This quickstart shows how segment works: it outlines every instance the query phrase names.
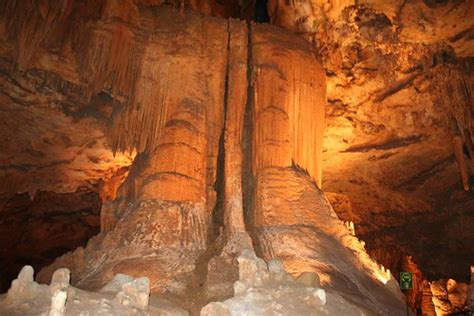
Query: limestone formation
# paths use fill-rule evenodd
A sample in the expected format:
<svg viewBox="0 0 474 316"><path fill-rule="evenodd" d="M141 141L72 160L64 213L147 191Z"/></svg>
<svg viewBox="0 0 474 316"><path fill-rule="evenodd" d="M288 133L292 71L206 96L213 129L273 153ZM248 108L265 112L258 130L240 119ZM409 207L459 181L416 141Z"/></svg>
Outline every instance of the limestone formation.
<svg viewBox="0 0 474 316"><path fill-rule="evenodd" d="M468 292L468 284L458 283L454 280L450 279L449 280L443 279L445 280L434 281L430 283L430 286L433 297L432 298L436 315L445 315L458 312L460 313L466 311L466 303Z"/></svg>
<svg viewBox="0 0 474 316"><path fill-rule="evenodd" d="M133 307L139 310L143 311L147 310L148 306L148 302L150 293L150 283L148 278L144 277L133 280L133 282L128 282L122 285L122 290L117 294L116 298L123 306L128 307Z"/></svg>
<svg viewBox="0 0 474 316"><path fill-rule="evenodd" d="M128 283L133 283L134 281L133 277L123 274L116 274L113 279L107 283L104 287L101 288L100 292L108 292L119 293L122 289L123 286Z"/></svg>
<svg viewBox="0 0 474 316"><path fill-rule="evenodd" d="M32 266L24 267L6 295L0 298L0 313L23 315L31 312L54 315L89 313L109 315L241 315L305 314L328 315L405 315L406 303L415 311L422 299L427 310L445 313L464 310L466 286L451 280L430 283L429 292L421 273L416 273L415 288L404 297L391 272L413 271L417 260L429 279L444 273L461 279L474 259L471 254L474 201L469 191L474 164L473 88L474 84L472 1L399 0L385 1L268 0L269 25L251 22L258 0L105 0L7 0L0 2L0 211L1 215L0 262L11 276L25 259L42 268L37 279L50 286L34 283ZM38 255L32 256L33 241L38 241ZM23 230L17 235L11 234L18 226ZM369 257L366 248L382 262ZM429 247L435 239L441 247Z"/></svg>
<svg viewBox="0 0 474 316"><path fill-rule="evenodd" d="M6 300L12 302L20 302L24 300L34 299L39 293L41 286L34 282L33 275L34 275L34 271L32 267L27 265L22 268L18 275L17 279L13 280L10 288L7 294Z"/></svg>
<svg viewBox="0 0 474 316"><path fill-rule="evenodd" d="M55 271L52 276L51 282L49 288L50 288L50 292L54 295L57 291L64 291L68 289L70 282L70 273L69 269L65 268L63 268Z"/></svg>
<svg viewBox="0 0 474 316"><path fill-rule="evenodd" d="M219 151L219 139L223 133L225 153L226 190L221 197L227 236L244 230L244 208L253 184L242 181L244 171L240 171L237 156L242 155L242 168L252 169L296 165L307 170L314 181L321 182L320 160L324 114L324 77L322 69L308 45L302 40L293 40L291 35L268 27L255 26L248 30L246 24L207 18L190 13L186 15L187 35L181 39L181 44L202 42L201 53L190 52L185 44L170 51L159 43L167 42L182 29L183 25L167 7L156 11L155 27L169 31L153 33L145 39L125 31L123 41L135 43L134 47L125 46L130 55L115 56L116 60L103 61L91 45L84 56L77 56L81 73L89 69L93 74L86 80L91 93L111 85L113 98L126 98L122 102L128 106L112 120L117 127L110 136L114 150L147 152L149 157L136 167L139 171L131 172L118 192L116 201L105 208L103 218L104 234L90 241L82 256L82 250L59 259L57 263L39 275L45 281L56 267L65 266L75 272L79 285L96 289L104 284L114 270L133 274L138 265L147 266L156 275L149 275L153 290L183 293L199 256L205 252L212 211L216 202L216 193L212 187L218 179L216 170ZM246 134L250 127L243 123L247 112L255 121L263 119L256 126L265 126L282 114L278 108L285 112L280 121L286 127L265 129ZM118 38L109 38L101 27L121 28L115 24L107 26L91 25L91 37L87 41L108 41L113 48ZM269 69L261 54L266 50L280 50L285 56L268 62L275 65L276 72ZM187 70L170 76L172 64L186 63ZM106 63L100 67L103 78L89 68L93 62ZM281 92L273 97L266 86L276 84L281 87ZM281 141L288 140L290 145L278 145L280 135L271 135L275 132L288 134ZM135 91L124 91L130 80L137 81ZM140 24L128 15L133 27L153 27ZM138 68L134 55L139 54L144 62ZM278 44L273 38L282 35L286 42ZM22 58L22 67L27 67L30 58ZM282 99L282 104L272 104L272 98ZM121 67L131 67L131 71L125 75ZM257 152L256 147L261 154L247 157L249 152ZM225 103L228 117L222 117ZM290 67L286 60L291 60L294 65ZM148 21L145 15L141 23ZM107 253L104 261L102 251ZM310 119L315 114L318 120Z"/></svg>
<svg viewBox="0 0 474 316"><path fill-rule="evenodd" d="M30 266L25 266L20 274L13 284L7 295L0 295L0 315L48 315L52 316L75 315L152 315L183 316L190 315L185 310L161 297L150 297L149 284L148 279L143 277L135 279L125 275L117 275L111 283L106 285L106 291L96 292L89 292L71 286L63 289L57 289L53 294L52 288L36 283L33 279L33 271ZM55 272L51 285L65 284L69 277L67 269L60 269ZM117 283L133 280L122 285L118 293L113 293ZM21 290L17 285L22 284Z"/></svg>
<svg viewBox="0 0 474 316"><path fill-rule="evenodd" d="M234 297L222 302L213 302L205 306L201 311L200 315L206 316L223 315L273 315L277 314L290 315L364 315L370 312L352 301L346 300L344 296L332 291L322 289L318 286L313 286L295 281L285 271L281 262L277 260L273 260L267 264L261 259L256 257L254 253L248 251L239 256L239 280L234 283Z"/></svg>
<svg viewBox="0 0 474 316"><path fill-rule="evenodd" d="M436 316L436 312L434 303L433 302L433 295L431 289L431 287L428 281L424 281L423 284L421 308L423 314L429 316Z"/></svg>
<svg viewBox="0 0 474 316"><path fill-rule="evenodd" d="M472 251L461 254L461 249L469 249L474 242L471 228L474 224L472 194L464 191L472 182L473 105L474 70L473 63L474 49L473 28L474 1L395 0L391 1L363 0L326 1L318 0L285 1L281 0L268 0L270 23L288 29L305 38L317 49L327 75L327 100L323 163L323 191L338 195L329 198L339 216L345 221L354 221L359 237L368 242L368 249L396 249L401 253L416 255L415 260L430 279L450 277L467 282L466 273L474 259ZM425 247L429 240L439 240L439 247ZM396 258L390 265L397 265Z"/></svg>
<svg viewBox="0 0 474 316"><path fill-rule="evenodd" d="M234 287L235 296L231 299L227 300L222 303L218 302L208 304L202 309L200 315L212 316L216 315L273 315L276 313L280 313L296 315L311 314L320 315L327 314L324 307L326 303L326 292L320 288L307 286L296 283L284 270L281 262L273 261L267 265L263 260L259 258L252 252L246 251L241 254L238 259L239 263L239 280L235 282Z"/></svg>
<svg viewBox="0 0 474 316"><path fill-rule="evenodd" d="M99 287L105 283L106 271L112 269L131 274L137 269L137 265L146 266L149 271L157 271L149 276L152 288L182 292L186 286L185 279L193 270L195 261L205 249L210 216L215 200L215 193L212 187L214 182L219 138L223 120L219 115L222 111L227 42L227 22L191 14L189 16L194 22L188 23L187 36L182 39L182 44L201 42L201 53L190 51L186 45L170 50L160 43L168 41L181 31L182 23L174 18L172 10L165 8L156 12L157 28L166 28L170 32L157 32L148 38L142 55L143 61L142 70L137 78L137 89L134 94L135 103L118 115L114 137L117 150L147 150L151 155L141 168L139 177L132 171L117 199L127 201L118 208L119 202L113 207L112 222L106 224L109 230L97 248L90 243L86 251L90 261L87 266L71 266L65 257L56 266L67 266L78 273L79 284L92 287ZM169 77L173 65L186 64L185 71ZM107 252L107 259L102 261L102 250ZM91 266L96 266L94 275L89 274ZM188 82L192 77L194 84ZM202 30L202 23L207 26ZM124 261L123 257L131 258Z"/></svg>
<svg viewBox="0 0 474 316"><path fill-rule="evenodd" d="M51 299L51 305L49 313L49 316L64 316L65 314L65 305L67 297L67 293L66 292L61 290L57 290L53 295Z"/></svg>

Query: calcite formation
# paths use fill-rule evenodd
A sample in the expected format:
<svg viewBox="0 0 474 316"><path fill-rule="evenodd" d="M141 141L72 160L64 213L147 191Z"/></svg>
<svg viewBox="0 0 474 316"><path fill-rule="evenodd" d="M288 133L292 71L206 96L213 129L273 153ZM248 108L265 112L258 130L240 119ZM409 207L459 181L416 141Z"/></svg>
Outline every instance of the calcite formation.
<svg viewBox="0 0 474 316"><path fill-rule="evenodd" d="M471 227L473 199L468 194L473 164L472 81L472 23L468 18L474 7L469 1L440 5L426 1L392 1L384 6L378 1L268 1L270 23L283 28L249 22L256 1L155 1L7 0L0 3L0 111L1 163L0 206L7 205L25 191L32 197L50 191L62 196L76 192L94 193L101 204L100 218L83 213L77 220L89 219L100 232L85 245L62 256L39 273L38 280L50 286L34 283L32 267L25 266L4 299L6 313L21 314L33 309L51 315L74 314L85 310L105 314L191 314L216 315L289 313L398 315L406 313L406 303L416 309L423 288L429 297L426 282L419 276L415 290L404 298L389 270L414 269L406 254L411 252L430 277L442 273L462 274L462 268L473 262L469 254L448 267L447 260L431 260L436 249L402 234L422 230L421 242L431 236L444 242L439 232L446 227ZM445 288L429 282L433 310L444 310L445 301L461 310L460 287L449 281ZM462 228L446 234L445 257L461 248L469 249L473 235ZM421 12L432 32L418 29L413 12ZM385 263L386 268L369 257L365 245ZM446 23L434 22L440 13L448 16ZM419 229L421 218L429 230ZM408 260L404 267L393 260ZM326 197L322 189L336 192ZM462 20L451 28L452 19ZM222 18L239 17L248 21ZM341 222L329 201L333 202Z"/></svg>
<svg viewBox="0 0 474 316"><path fill-rule="evenodd" d="M272 260L267 263L262 259L257 257L251 249L245 249L238 256L238 279L233 285L233 297L222 302L211 302L200 310L199 315L206 316L237 315L272 315L279 313L290 315L364 315L375 312L353 301L337 291L322 289L317 275L313 272L304 272L295 280L284 269L282 262L278 260ZM69 270L63 268L55 271L50 285L40 285L33 280L33 269L29 266L24 266L17 279L13 281L12 286L7 295L0 296L0 313L11 315L22 315L33 312L37 314L54 316L71 315L170 315L177 316L189 314L182 308L156 295L150 295L149 279L145 277L135 278L122 274L118 274L98 292L87 292L69 285Z"/></svg>
<svg viewBox="0 0 474 316"><path fill-rule="evenodd" d="M466 304L468 285L461 283L460 284L450 278L449 280L443 280L435 281L430 284L431 291L433 296L432 299L433 304L436 315L443 315L455 313L459 313L466 312L465 306Z"/></svg>
<svg viewBox="0 0 474 316"><path fill-rule="evenodd" d="M270 23L289 29L305 38L317 48L327 75L327 127L325 133L323 163L323 190L341 196L352 203L350 209L339 203L335 205L336 211L345 221L353 221L358 227L357 232L367 243L371 250L397 249L399 254L411 254L427 276L432 280L451 277L467 282L467 272L474 259L470 246L474 241L472 232L474 207L471 190L473 170L472 159L473 58L474 54L473 27L474 1L436 1L424 0L402 1L351 0L333 1L311 0L292 1L268 0ZM436 246L426 247L429 240L436 240ZM449 243L455 230L460 237Z"/></svg>
<svg viewBox="0 0 474 316"><path fill-rule="evenodd" d="M114 201L103 209L102 220L103 234L91 240L88 246L60 259L54 266L65 266L74 271L76 283L85 287L98 288L117 271L134 274L139 266L148 267L152 290L184 293L188 279L200 257L206 251L209 229L222 212L229 241L233 233L244 231L244 211L252 216L253 201L259 203L253 188L261 173L275 168L308 170L308 181L321 182L322 135L324 128L324 73L311 48L303 39L294 39L289 32L237 22L216 19L187 12L184 17L167 7L142 12L132 6L127 13L111 2L106 14L114 14L131 24L127 30L115 20L104 23L92 20L82 11L58 11L50 23L40 16L41 28L22 31L19 42L13 45L11 62L24 71L43 58L51 58L47 44L59 48L71 45L77 71L69 76L76 77L71 89L84 89L78 99L86 104L104 89L110 95L112 106L122 106L109 122L114 128L109 131L102 129L110 141L113 152L138 152L137 158ZM65 19L73 25L87 23L86 34L56 34L57 24ZM28 13L29 6L11 3L20 15L7 21L14 23ZM29 56L21 52L45 46L47 51ZM214 185L223 179L225 190L217 196ZM45 281L55 268L51 267L39 275ZM41 32L43 42L30 43L28 39L40 37L35 32ZM13 27L6 29L12 34L21 34L18 29ZM220 158L223 162L223 172L217 167ZM121 52L116 51L120 42ZM68 50L58 52L67 55Z"/></svg>
<svg viewBox="0 0 474 316"><path fill-rule="evenodd" d="M189 315L186 311L162 298L150 297L149 280L145 277L135 279L125 275L118 275L99 292L87 292L74 287L69 284L69 271L63 268L56 271L49 286L36 283L33 279L33 267L25 266L21 271L17 279L13 280L12 286L6 295L0 295L0 314L5 315L23 315L27 314L56 316L75 315L153 315L182 316Z"/></svg>
<svg viewBox="0 0 474 316"><path fill-rule="evenodd" d="M311 287L296 283L291 276L285 273L281 262L277 261L271 261L267 265L263 259L257 258L253 252L247 251L241 254L238 258L239 264L239 280L234 283L234 297L223 302L216 302L206 305L201 311L200 315L204 316L225 315L271 315L276 312L282 312L295 315L312 314L320 314L326 304L326 292L316 286Z"/></svg>

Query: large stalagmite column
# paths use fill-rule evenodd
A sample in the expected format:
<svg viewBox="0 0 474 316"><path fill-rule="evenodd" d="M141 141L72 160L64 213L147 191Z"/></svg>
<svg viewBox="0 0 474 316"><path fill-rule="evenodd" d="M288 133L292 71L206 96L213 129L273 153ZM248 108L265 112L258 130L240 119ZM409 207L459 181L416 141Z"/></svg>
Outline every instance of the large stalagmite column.
<svg viewBox="0 0 474 316"><path fill-rule="evenodd" d="M171 8L164 7L154 12L150 19L143 15L141 27L147 27L148 34L144 37L141 59L141 70L133 87L133 102L115 117L111 137L118 151L136 150L142 153L119 192L117 202L107 206L107 229L95 239L90 241L87 247L58 259L54 265L42 271L40 277L45 281L57 265L71 268L76 285L88 288L98 288L119 272L137 276L145 274L150 278L152 291L183 292L199 257L206 250L209 225L216 199L215 186L219 138L224 125L224 97L227 60L226 56L228 35L227 21L194 14L180 16Z"/></svg>
<svg viewBox="0 0 474 316"><path fill-rule="evenodd" d="M286 267L292 271L310 271L310 261L298 259L304 257L311 257L311 248L316 246L316 240L308 243L311 233L310 226L317 227L324 218L318 218L314 210L327 208L327 204L315 184L320 181L320 162L322 135L324 128L325 82L324 71L315 57L309 44L302 39L295 39L291 33L280 33L277 41L270 27L255 25L252 34L252 42L253 84L254 94L252 110L253 129L252 138L252 165L254 181L254 196L251 214L249 216L252 234L258 241L259 251L265 258L280 257L285 258ZM283 235L288 235L285 243L282 239ZM310 230L302 234L301 229Z"/></svg>
<svg viewBox="0 0 474 316"><path fill-rule="evenodd" d="M282 32L275 33L271 27L263 25L255 25L252 36L253 85L254 89L252 118L254 127L253 140L253 173L258 176L259 170L275 167L289 167L295 165L307 172L313 181L321 188L321 161L323 136L325 125L324 121L326 96L325 74L324 70L314 54L310 44L301 38L295 38L292 33Z"/></svg>
<svg viewBox="0 0 474 316"><path fill-rule="evenodd" d="M325 73L320 63L314 55L309 43L289 33L279 32L277 37L273 30L267 26L257 25L252 29L253 100L251 112L252 126L252 173L254 180L248 225L257 251L266 261L276 258L283 260L286 270L296 276L304 272L316 272L326 287L340 290L351 296L369 297L371 304L385 306L378 312L385 315L388 310L397 313L403 310L399 300L386 294L390 291L401 294L394 283L384 286L390 278L374 267L374 263L363 250L351 251L343 245L357 249L362 247L337 217L318 185L321 179L320 160L324 127L325 87ZM368 270L373 270L381 281L369 275ZM360 267L354 270L348 264Z"/></svg>
<svg viewBox="0 0 474 316"><path fill-rule="evenodd" d="M392 303L370 294L367 288L383 293L384 289L364 271L353 268L361 264L354 253L344 247L343 243L354 243L355 239L338 219L320 189L322 141L324 129L325 74L309 43L287 31L268 26L215 18L187 11L179 12L168 6L149 8L137 7L133 1L124 1L123 6L111 0L102 14L94 15L99 9L83 3L63 12L38 31L46 43L36 42L25 48L28 38L35 37L35 31L27 26L17 47L16 65L23 69L34 67L48 71L58 71L62 63L74 65L63 76L79 95L60 95L61 101L80 102L88 109L91 97L98 93L107 93L114 102L113 114L104 122L104 130L114 151L138 153L126 180L118 191L116 199L102 209L102 233L89 241L88 245L62 257L39 274L39 281L48 282L56 268L70 268L72 284L88 289L100 288L118 273L149 277L152 291L185 295L199 291L205 292L208 298L232 295L234 281L238 278L237 257L244 251L254 250L266 259L281 258L287 270L296 275L302 272L317 272L325 285L330 279L348 294L374 298L372 302ZM11 7L27 11L36 9L13 1ZM70 21L66 32L56 29L62 20ZM27 23L23 19L11 37ZM40 48L36 54L22 51ZM80 26L86 26L82 32L75 33ZM223 232L217 236L210 234L217 231Z"/></svg>

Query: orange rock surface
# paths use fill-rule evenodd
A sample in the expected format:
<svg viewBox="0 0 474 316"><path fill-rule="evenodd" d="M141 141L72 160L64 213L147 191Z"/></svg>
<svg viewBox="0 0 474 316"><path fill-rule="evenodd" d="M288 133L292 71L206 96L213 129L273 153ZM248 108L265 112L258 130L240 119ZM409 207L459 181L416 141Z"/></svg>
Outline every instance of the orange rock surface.
<svg viewBox="0 0 474 316"><path fill-rule="evenodd" d="M204 1L118 0L96 1L8 0L0 3L0 163L0 211L18 194L48 191L66 195L79 190L96 194L102 204L100 215L78 217L78 221L91 220L94 230L65 221L78 232L67 241L74 245L97 231L100 218L100 233L80 248L61 257L39 273L39 281L47 282L58 268L70 268L72 285L97 291L118 273L149 277L151 292L190 298L185 307L195 313L210 300L230 297L239 278L238 257L254 251L266 260L279 259L292 276L311 275L320 280L323 287L351 300L367 313L405 312L402 295L389 271L369 257L357 235L366 240L368 251L391 269L418 269L413 261L404 262L410 253L429 278L444 272L457 277L474 258L466 252L474 236L468 229L473 222L471 186L474 163L472 104L472 22L466 21L474 7L467 1L443 4L419 0L408 3L401 1L267 1L271 25L250 22L256 1ZM423 290L421 272L414 292L407 296L410 306L419 307ZM33 227L44 241L49 239L40 228ZM452 265L446 258L459 253ZM419 242L412 242L417 231ZM244 20L223 19L236 16Z"/></svg>

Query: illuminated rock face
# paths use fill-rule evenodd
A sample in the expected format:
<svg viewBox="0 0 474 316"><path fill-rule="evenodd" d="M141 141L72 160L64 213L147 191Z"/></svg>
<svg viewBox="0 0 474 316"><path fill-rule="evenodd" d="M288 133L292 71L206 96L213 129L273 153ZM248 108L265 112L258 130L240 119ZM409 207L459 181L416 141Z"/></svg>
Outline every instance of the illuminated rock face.
<svg viewBox="0 0 474 316"><path fill-rule="evenodd" d="M118 271L133 275L142 270L148 270L152 289L169 290L173 292L182 292L198 258L205 251L211 215L216 199L213 187L216 177L218 145L224 122L224 98L227 55L228 23L224 20L219 20L192 14L180 18L173 9L164 8L147 19L143 17L142 23L150 22L148 37L136 45L141 49L140 71L137 75L133 102L114 119L111 140L118 150L136 150L147 158L139 157L118 194L118 199L105 209L109 214L103 214L104 234L91 241L86 249L60 259L57 263L71 268L79 285L91 288L100 286Z"/></svg>
<svg viewBox="0 0 474 316"><path fill-rule="evenodd" d="M46 1L41 3L8 1L2 5L2 31L9 40L2 42L4 80L10 89L2 101L6 108L19 112L42 137L55 128L67 130L69 139L81 139L85 149L77 153L82 172L89 173L91 186L96 185L103 203L101 214L101 233L89 241L88 245L65 255L39 273L39 281L49 281L56 268L69 268L72 283L85 289L99 289L118 273L148 277L151 292L167 292L179 296L198 295L187 307L198 308L219 290L218 298L232 295L233 282L238 279L237 260L242 253L256 253L266 259L280 258L292 276L312 275L334 291L352 295L366 310L383 314L404 309L393 279L368 257L359 241L340 222L318 187L321 183L321 159L325 110L325 73L310 43L286 30L211 17L168 6L137 6L132 2L107 1L102 7L96 3L68 1L57 7ZM56 125L34 111L43 111L65 119ZM76 186L77 178L67 172L65 192ZM12 183L19 183L19 192L30 190L20 181L15 182L23 173L10 177ZM26 144L35 138L28 130L19 132ZM135 289L131 287L122 293L118 301L124 303ZM64 296L53 299L59 314L64 306ZM49 145L45 140L32 148L39 151ZM57 169L53 168L43 175L48 180ZM95 176L101 172L108 175L100 181ZM138 305L145 306L142 299L132 298ZM31 148L19 152L31 156ZM102 153L101 159L96 159L95 150ZM29 20L36 21L36 28L28 24Z"/></svg>
<svg viewBox="0 0 474 316"><path fill-rule="evenodd" d="M295 1L269 0L269 13L271 23L291 30L313 43L318 50L327 75L327 100L323 163L323 191L337 194L331 201L350 201L350 208L340 203L333 206L340 217L356 224L358 236L367 241L367 246L382 262L386 248L399 253L389 265L396 265L397 256L412 255L428 279L453 278L467 282L468 270L474 259L470 246L474 241L472 231L474 202L472 193L464 190L472 185L474 151L472 147L473 136L474 46L473 28L474 1L405 1L349 0L333 1L307 0ZM426 247L426 243L433 243L435 247Z"/></svg>
<svg viewBox="0 0 474 316"><path fill-rule="evenodd" d="M153 28L161 31L149 33L140 50L143 59L134 90L133 103L116 116L111 137L114 148L119 151L139 151L136 161L114 201L106 205L102 213L103 234L91 240L87 248L61 258L52 267L42 271L39 279L47 279L50 271L59 266L70 267L78 285L91 288L99 287L118 271L132 275L143 269L147 269L153 290L183 293L197 261L205 252L212 223L222 213L227 239L231 241L235 234L245 233L244 210L253 217L253 201L259 204L260 194L254 186L263 173L274 168L290 169L303 168L309 173L305 177L309 183L321 180L320 164L322 135L324 124L324 73L308 44L302 39L293 39L291 34L268 27L249 27L244 23L221 20L189 14L181 18L171 9L164 8L154 13ZM218 197L214 187L220 180L224 189ZM274 57L265 59L266 54ZM179 35L179 42L174 42Z"/></svg>
<svg viewBox="0 0 474 316"><path fill-rule="evenodd" d="M388 273L368 257L363 243L354 237L353 223L344 228L320 189L322 184L335 193L329 198L348 211L338 212L344 220L356 222L356 233L370 239L374 254L386 255L385 244L395 245L418 254L415 244L400 231L380 235L384 227L401 225L401 213L436 228L448 217L442 215L425 220L439 197L451 194L461 175L464 187L468 186L469 162L463 157L462 144L468 152L472 124L463 111L469 102L459 90L468 86L470 70L451 65L450 49L430 45L448 37L459 56L470 56L469 36L450 36L466 27L465 20L448 33L439 31L444 25L436 25L434 34L424 45L417 44L419 33L405 31L415 27L409 13L417 10L411 3L401 10L402 0L380 7L376 1L363 1L370 9L354 6L352 1L337 1L340 7L308 2L269 1L271 23L308 34L309 42L287 30L191 13L177 0L170 6L161 6L161 1L69 1L58 4L54 1L6 1L0 4L0 41L2 87L0 129L4 181L0 183L0 203L10 200L14 193L48 190L66 195L85 185L91 191L97 191L102 202L101 233L86 246L62 257L40 273L39 279L47 282L56 268L69 267L74 285L97 290L119 273L149 277L152 292L169 292L182 296L203 291L196 307L208 299L232 295L238 275L237 259L242 252L253 250L267 261L278 258L292 276L316 275L322 285L363 305L366 311L383 314L404 310L396 285ZM213 0L188 2L189 7L212 16L245 16L246 1L230 1L225 5ZM472 199L460 192L451 196L459 217L448 225L470 227L471 219L465 212L472 204ZM439 107L440 95L432 91L439 81L456 92L450 105ZM326 157L322 158L325 113L330 117L326 137ZM393 28L398 20L407 26L397 39ZM467 248L473 235L455 238ZM420 256L427 261L434 256L428 250ZM325 111L327 81L329 106ZM455 137L448 131L454 121ZM326 69L315 56L318 51ZM463 1L461 8L473 9ZM463 16L456 8L453 16Z"/></svg>

